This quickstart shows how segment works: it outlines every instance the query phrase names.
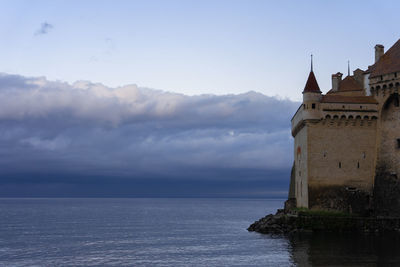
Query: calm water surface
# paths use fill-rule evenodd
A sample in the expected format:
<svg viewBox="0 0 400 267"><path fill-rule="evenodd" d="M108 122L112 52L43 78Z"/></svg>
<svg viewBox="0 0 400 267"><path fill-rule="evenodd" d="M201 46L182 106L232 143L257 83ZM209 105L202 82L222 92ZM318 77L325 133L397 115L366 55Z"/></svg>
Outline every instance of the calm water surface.
<svg viewBox="0 0 400 267"><path fill-rule="evenodd" d="M361 235L339 235L317 234L299 235L291 238L250 233L245 230L250 223L282 206L284 200L224 199L0 199L0 266L7 266L297 266L400 266L400 237L392 234L387 236Z"/></svg>

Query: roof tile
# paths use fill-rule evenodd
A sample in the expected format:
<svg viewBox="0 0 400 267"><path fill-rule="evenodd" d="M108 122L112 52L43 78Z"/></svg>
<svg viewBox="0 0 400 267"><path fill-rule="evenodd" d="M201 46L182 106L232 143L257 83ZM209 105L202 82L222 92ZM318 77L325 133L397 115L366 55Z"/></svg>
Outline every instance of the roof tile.
<svg viewBox="0 0 400 267"><path fill-rule="evenodd" d="M328 94L330 95L323 95L321 101L321 103L346 103L365 104L376 104L378 103L373 96L347 96Z"/></svg>
<svg viewBox="0 0 400 267"><path fill-rule="evenodd" d="M339 87L339 91L356 91L363 90L363 89L359 83L355 80L353 76L348 76L340 82Z"/></svg>
<svg viewBox="0 0 400 267"><path fill-rule="evenodd" d="M321 92L314 74L312 70L310 73L304 89L303 92L310 92L321 93Z"/></svg>
<svg viewBox="0 0 400 267"><path fill-rule="evenodd" d="M400 39L374 64L375 65L370 66L367 71L371 72L370 77L375 77L380 75L392 73L400 71Z"/></svg>

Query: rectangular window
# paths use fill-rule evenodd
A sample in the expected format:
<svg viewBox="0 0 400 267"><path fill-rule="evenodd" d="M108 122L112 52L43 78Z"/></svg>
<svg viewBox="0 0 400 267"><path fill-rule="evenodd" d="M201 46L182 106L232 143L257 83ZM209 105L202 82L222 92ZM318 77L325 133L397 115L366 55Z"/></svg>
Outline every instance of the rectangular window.
<svg viewBox="0 0 400 267"><path fill-rule="evenodd" d="M301 182L300 188L301 198L302 196L302 190L303 192L302 188L303 190L302 185L302 180Z"/></svg>
<svg viewBox="0 0 400 267"><path fill-rule="evenodd" d="M397 148L400 148L400 139L397 139Z"/></svg>
<svg viewBox="0 0 400 267"><path fill-rule="evenodd" d="M312 109L315 109L316 105L315 107L315 103L312 103Z"/></svg>
<svg viewBox="0 0 400 267"><path fill-rule="evenodd" d="M339 168L341 168L341 162L339 162Z"/></svg>

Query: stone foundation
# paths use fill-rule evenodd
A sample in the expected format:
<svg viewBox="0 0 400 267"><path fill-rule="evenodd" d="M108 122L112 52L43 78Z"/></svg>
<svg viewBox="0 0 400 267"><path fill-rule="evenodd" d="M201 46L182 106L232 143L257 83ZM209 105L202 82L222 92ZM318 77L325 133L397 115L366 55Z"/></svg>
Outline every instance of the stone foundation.
<svg viewBox="0 0 400 267"><path fill-rule="evenodd" d="M359 189L343 186L329 186L313 187L309 186L309 208L319 210L334 210L357 214L362 216L366 216L370 214L371 210L371 198L370 193Z"/></svg>
<svg viewBox="0 0 400 267"><path fill-rule="evenodd" d="M376 174L375 181L373 196L374 202L373 200L374 214L377 216L400 216L400 181L398 176L394 173L389 171L384 167L379 167Z"/></svg>

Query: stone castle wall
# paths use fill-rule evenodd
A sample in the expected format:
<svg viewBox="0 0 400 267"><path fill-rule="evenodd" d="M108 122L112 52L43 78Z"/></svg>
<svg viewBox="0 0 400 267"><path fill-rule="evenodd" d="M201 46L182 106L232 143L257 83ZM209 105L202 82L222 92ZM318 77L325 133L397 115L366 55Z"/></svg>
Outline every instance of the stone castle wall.
<svg viewBox="0 0 400 267"><path fill-rule="evenodd" d="M355 212L359 213L368 208L372 194L374 180L376 153L376 147L377 119L362 119L357 117L348 119L344 118L334 118L324 119L316 123L310 123L308 127L308 140L313 140L308 145L308 159L309 169L308 176L309 208L322 209L334 209Z"/></svg>
<svg viewBox="0 0 400 267"><path fill-rule="evenodd" d="M295 149L294 150L294 173L295 171L294 180L295 196L298 207L308 207L308 188L307 184L308 170L308 145L307 147L308 141L308 127L303 127L297 134L295 138L294 145Z"/></svg>
<svg viewBox="0 0 400 267"><path fill-rule="evenodd" d="M309 185L317 186L322 185L345 185L370 190L373 182L375 164L376 144L375 146L377 123L377 119L372 119L366 120L357 118L347 119L332 119L323 119L316 123L310 123L308 127L308 140L312 140L308 145L308 162L313 167L309 169L308 177Z"/></svg>

